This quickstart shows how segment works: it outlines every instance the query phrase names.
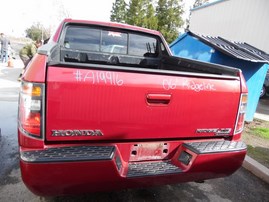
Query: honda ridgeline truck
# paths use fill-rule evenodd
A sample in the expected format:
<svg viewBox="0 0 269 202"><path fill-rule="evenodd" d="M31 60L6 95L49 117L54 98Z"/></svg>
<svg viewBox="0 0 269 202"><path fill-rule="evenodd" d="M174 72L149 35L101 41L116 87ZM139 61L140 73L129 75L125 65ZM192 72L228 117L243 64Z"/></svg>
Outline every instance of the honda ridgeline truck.
<svg viewBox="0 0 269 202"><path fill-rule="evenodd" d="M166 42L159 32L124 24L66 19L61 24L48 43L40 48L27 68L22 79L19 102L18 133L20 156L20 166L23 181L30 190L37 195L50 196L82 193L195 181L227 176L236 171L241 165L246 154L246 146L241 140L247 101L247 89L245 81L239 69L181 58L173 57Z"/></svg>

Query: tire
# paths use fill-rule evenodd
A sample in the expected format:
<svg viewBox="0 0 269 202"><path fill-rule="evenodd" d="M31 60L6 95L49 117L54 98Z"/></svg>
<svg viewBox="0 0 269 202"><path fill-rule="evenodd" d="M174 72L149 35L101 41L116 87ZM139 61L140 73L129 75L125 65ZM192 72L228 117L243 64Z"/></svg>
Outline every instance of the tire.
<svg viewBox="0 0 269 202"><path fill-rule="evenodd" d="M264 85L263 85L262 89L260 93L260 98L265 98L266 96L266 89Z"/></svg>

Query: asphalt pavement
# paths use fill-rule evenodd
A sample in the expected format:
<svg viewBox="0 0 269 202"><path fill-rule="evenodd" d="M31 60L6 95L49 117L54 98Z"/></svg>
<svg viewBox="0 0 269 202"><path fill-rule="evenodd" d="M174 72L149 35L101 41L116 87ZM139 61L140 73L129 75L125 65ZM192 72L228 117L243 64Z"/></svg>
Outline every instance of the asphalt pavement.
<svg viewBox="0 0 269 202"><path fill-rule="evenodd" d="M0 99L3 100L10 100L10 97L13 101L17 101L18 99L18 91L20 86L20 82L17 81L18 77L19 76L21 71L22 71L23 65L22 61L17 59L18 60L13 60L13 67L9 67L8 68L7 63L0 63Z"/></svg>

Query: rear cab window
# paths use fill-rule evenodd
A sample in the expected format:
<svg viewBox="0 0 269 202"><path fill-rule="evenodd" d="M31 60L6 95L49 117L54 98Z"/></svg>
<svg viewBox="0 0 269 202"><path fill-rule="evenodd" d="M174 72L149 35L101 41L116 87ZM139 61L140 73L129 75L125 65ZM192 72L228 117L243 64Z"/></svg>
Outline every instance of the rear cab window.
<svg viewBox="0 0 269 202"><path fill-rule="evenodd" d="M159 68L159 63L161 55L168 55L168 54L161 40L158 36L137 32L133 32L131 31L110 29L106 27L94 27L82 25L67 25L63 34L60 53L62 62L71 62L92 63L124 66L128 65L130 66L150 68Z"/></svg>

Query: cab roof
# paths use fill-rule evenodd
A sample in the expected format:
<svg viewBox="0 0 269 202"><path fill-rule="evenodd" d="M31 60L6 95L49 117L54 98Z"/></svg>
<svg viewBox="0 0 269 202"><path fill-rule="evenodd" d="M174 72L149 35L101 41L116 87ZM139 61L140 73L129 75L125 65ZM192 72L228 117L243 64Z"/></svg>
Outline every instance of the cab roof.
<svg viewBox="0 0 269 202"><path fill-rule="evenodd" d="M93 21L87 20L81 20L66 18L68 19L64 19L63 23L73 23L82 24L97 25L101 26L112 27L117 28L130 30L143 32L160 36L160 32L155 30L151 30L149 29L136 26L129 25L127 24L112 22Z"/></svg>

